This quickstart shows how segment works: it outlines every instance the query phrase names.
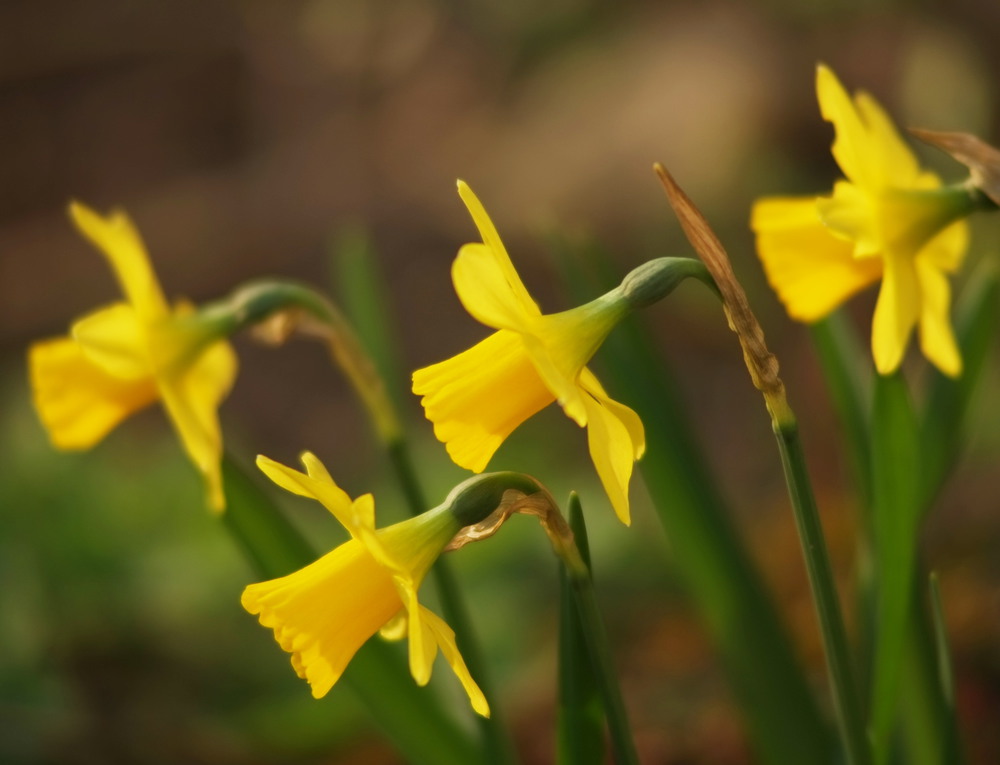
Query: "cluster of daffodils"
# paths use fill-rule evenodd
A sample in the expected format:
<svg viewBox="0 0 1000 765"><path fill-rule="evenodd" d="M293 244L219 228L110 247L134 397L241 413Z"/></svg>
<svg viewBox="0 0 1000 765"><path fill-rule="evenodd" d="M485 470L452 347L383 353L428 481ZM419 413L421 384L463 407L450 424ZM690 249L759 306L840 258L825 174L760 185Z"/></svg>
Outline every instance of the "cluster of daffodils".
<svg viewBox="0 0 1000 765"><path fill-rule="evenodd" d="M863 287L882 281L872 324L872 353L877 371L887 375L898 368L915 327L925 356L946 375L958 376L963 365L949 318L951 299L948 277L962 264L968 236L964 219L977 205L977 193L967 185L943 186L935 175L922 170L882 109L864 92L851 99L829 68L819 67L816 84L822 116L836 128L833 153L845 176L825 197L762 199L753 208L752 225L767 276L792 317L809 323L822 318ZM451 269L455 291L470 316L495 331L459 355L413 372L412 389L453 461L476 474L484 471L502 443L520 424L554 401L587 435L590 456L612 507L621 522L630 524L629 486L634 465L646 449L643 424L634 410L611 398L587 365L613 328L634 309L656 302L688 275L709 280L695 261L663 258L636 269L615 289L580 307L545 315L527 291L483 205L464 182L457 187L482 240L461 247ZM78 319L66 336L34 344L29 355L34 404L55 446L66 449L91 448L124 418L159 399L204 482L209 507L223 512L226 500L221 469L222 443L217 411L236 375L236 359L227 337L248 322L246 307L198 309L182 301L170 306L160 289L138 232L123 212L102 216L75 202L69 211L76 228L106 256L127 299ZM313 454L303 454L304 473L259 456L257 466L282 489L320 501L349 532L351 539L298 572L246 587L241 604L268 627L316 698L329 692L359 648L377 632L388 638L408 636L410 672L419 684L427 683L439 649L456 674L477 713L488 716L490 707L457 649L454 631L417 600L420 585L431 566L464 529L497 505L494 491L473 516L456 510L454 498L407 521L377 530L371 494L351 500ZM265 305L281 303L264 286L252 292Z"/></svg>

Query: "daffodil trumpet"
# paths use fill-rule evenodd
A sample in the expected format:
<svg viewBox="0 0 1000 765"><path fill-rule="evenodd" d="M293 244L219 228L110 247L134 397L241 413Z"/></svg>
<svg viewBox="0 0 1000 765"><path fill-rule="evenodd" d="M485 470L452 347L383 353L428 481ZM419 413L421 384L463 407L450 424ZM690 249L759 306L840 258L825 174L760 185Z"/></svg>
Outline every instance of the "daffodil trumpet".
<svg viewBox="0 0 1000 765"><path fill-rule="evenodd" d="M829 195L796 198L776 197L757 200L751 215L751 226L756 233L757 249L769 281L792 318L805 322L818 321L863 288L881 282L872 322L871 343L875 367L882 376L893 373L902 362L911 335L916 329L923 355L944 374L958 378L963 368L951 321L951 288L948 277L960 269L968 246L967 216L983 206L983 195L971 182L945 187L934 173L923 170L881 106L865 91L850 96L830 69L820 64L816 74L816 90L822 116L836 129L832 152L846 179L837 181Z"/></svg>
<svg viewBox="0 0 1000 765"><path fill-rule="evenodd" d="M437 436L457 465L481 473L501 444L520 424L552 402L558 402L570 419L587 429L589 449L599 477L617 516L627 525L630 521L628 489L634 462L646 450L642 422L632 409L610 398L594 374L586 366L613 328L635 308L644 307L664 297L684 279L690 277L711 281L700 263L690 259L660 259L636 268L618 287L586 304L560 313L543 314L524 287L485 209L466 183L459 181L458 188L483 241L463 246L453 264L452 277L459 299L472 317L497 331L473 347L449 359L413 372L413 387Z"/></svg>
<svg viewBox="0 0 1000 765"><path fill-rule="evenodd" d="M494 473L472 477L455 488L440 505L410 519L381 529L375 527L374 500L370 493L352 500L333 480L317 457L307 451L302 456L305 473L260 456L256 462L262 471L283 489L320 501L348 531L352 538L307 567L283 577L247 586L240 601L248 612L259 615L259 623L274 630L276 640L290 655L295 672L310 684L314 698L322 697L334 686L358 649L377 632L389 639L408 637L410 672L419 685L427 684L439 649L466 691L473 709L483 717L490 715L487 700L470 673L456 645L454 632L442 619L418 602L417 593L426 573L464 527L481 522L501 506L514 504L544 489L532 478L513 473Z"/></svg>

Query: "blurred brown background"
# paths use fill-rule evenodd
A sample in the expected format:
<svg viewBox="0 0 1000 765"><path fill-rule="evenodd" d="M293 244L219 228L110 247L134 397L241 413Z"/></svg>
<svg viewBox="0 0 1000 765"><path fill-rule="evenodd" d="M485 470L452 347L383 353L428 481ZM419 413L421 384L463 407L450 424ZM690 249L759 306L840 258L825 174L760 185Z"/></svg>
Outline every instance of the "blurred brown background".
<svg viewBox="0 0 1000 765"><path fill-rule="evenodd" d="M130 467L112 506L171 519L173 495L150 502L144 491L153 462L178 459L158 412L140 418L90 456L51 455L27 405L22 355L30 340L63 332L72 318L118 296L106 266L67 222L66 203L73 197L102 210L122 205L139 224L167 294L204 301L256 276L287 275L336 292L331 261L345 232L368 232L392 301L387 309L407 370L447 357L483 335L450 290L449 266L459 245L476 237L453 184L461 176L480 194L528 285L548 311L568 307L546 244L553 229L596 238L612 253L622 274L649 256L689 254L650 168L662 160L715 223L766 327L801 419L836 555L850 569L852 501L830 408L803 329L790 323L763 281L746 224L750 203L759 194L822 192L837 174L812 90L815 62L829 62L848 87L871 90L904 125L970 131L996 143L1000 69L1000 5L990 0L944 2L646 2L450 0L90 0L6 0L0 6L0 353L5 498L2 576L9 619L1 717L17 722L18 736L0 733L0 760L15 762L332 762L356 753L360 761L393 761L374 741L327 728L332 712L303 711L304 690L290 677L286 695L326 733L304 744L276 736L261 748L246 731L256 718L218 688L224 673L195 648L152 650L164 601L173 604L177 644L198 642L215 600L199 609L184 599L224 581L227 604L249 576L223 541L201 543L221 560L176 591L122 594L109 628L102 578L85 592L68 584L99 570L130 577L136 569L114 561L121 548L87 524L94 519L79 492L101 505L101 486L79 489L78 478L100 464ZM710 299L686 287L648 317L702 425L703 440L819 679L822 659L764 412L747 381L736 346ZM998 557L1000 421L995 358L984 387L970 455L931 520L927 558L940 569L956 652L970 750L985 763L1000 757ZM625 577L618 638L642 748L650 762L749 762L723 680L683 597L655 606L656 588L637 593ZM221 413L228 441L247 456L261 451L289 463L303 447L316 450L353 495L387 475L348 390L320 353L304 344L273 352L241 341L242 376ZM527 699L511 711L526 759L547 761L553 698L551 621L524 627L536 666L497 638L509 699ZM536 446L547 427L569 463L587 459L577 431L549 411L505 455L559 462ZM160 570L135 562L156 586L205 562L183 551L187 533L217 534L202 517L186 520ZM637 487L637 525L651 534L647 558L663 585L661 534ZM629 531L606 525L608 579L631 554ZM443 455L411 400L408 411L423 460L440 462ZM971 260L995 257L999 241L993 219L981 224ZM126 548L141 532L110 511L105 521ZM225 641L259 628L233 607ZM254 635L256 655L288 672L265 635ZM921 156L951 179L962 174L942 157L921 149ZM536 540L530 570L551 577L543 543ZM130 726L161 747L154 757L121 730ZM201 718L183 711L216 679ZM431 484L443 492L461 473L438 467ZM183 687L161 697L149 688L167 677ZM181 466L185 486L180 497L189 502L198 488ZM96 557L68 555L83 536ZM140 437L149 442L149 459L129 453ZM560 491L576 486L573 475L552 481ZM870 317L870 297L860 299L859 319Z"/></svg>

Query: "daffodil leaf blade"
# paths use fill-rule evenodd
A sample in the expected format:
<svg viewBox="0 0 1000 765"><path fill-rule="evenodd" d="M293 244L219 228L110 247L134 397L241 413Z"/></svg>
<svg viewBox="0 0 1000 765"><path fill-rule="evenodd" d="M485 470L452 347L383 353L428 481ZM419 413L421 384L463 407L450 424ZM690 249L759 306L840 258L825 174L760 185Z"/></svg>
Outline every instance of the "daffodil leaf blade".
<svg viewBox="0 0 1000 765"><path fill-rule="evenodd" d="M906 382L899 371L889 375L878 375L875 380L872 411L872 484L873 488L872 529L876 568L875 633L870 710L870 725L876 765L887 762L892 727L898 707L903 650L913 598L913 580L916 563L917 534L922 513L920 428Z"/></svg>
<svg viewBox="0 0 1000 765"><path fill-rule="evenodd" d="M605 716L599 690L583 632L584 628L574 601L573 589L564 568L560 566L560 609L558 671L559 675L559 703L557 725L557 762L561 765L597 765L605 761ZM578 495L572 494L568 506L569 523L584 562L590 565L590 560L586 529Z"/></svg>
<svg viewBox="0 0 1000 765"><path fill-rule="evenodd" d="M864 373L871 367L854 332L843 314L838 312L810 325L810 333L832 401L838 415L856 484L864 507L868 506L871 495L870 420L867 402L870 398L871 378Z"/></svg>

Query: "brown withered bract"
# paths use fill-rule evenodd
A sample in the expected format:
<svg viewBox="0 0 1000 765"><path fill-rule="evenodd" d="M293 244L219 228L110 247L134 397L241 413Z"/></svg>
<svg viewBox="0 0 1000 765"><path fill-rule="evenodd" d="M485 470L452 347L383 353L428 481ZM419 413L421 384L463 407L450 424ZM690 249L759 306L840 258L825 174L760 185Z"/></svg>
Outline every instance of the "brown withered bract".
<svg viewBox="0 0 1000 765"><path fill-rule="evenodd" d="M785 395L784 386L778 374L779 364L774 355L767 349L762 328L750 308L745 292L735 276L726 251L699 210L660 163L655 163L654 169L662 183L670 203L689 241L702 260L715 281L722 298L724 308L730 327L738 336L746 363L754 385L764 396L769 410L776 421L781 422L791 417Z"/></svg>
<svg viewBox="0 0 1000 765"><path fill-rule="evenodd" d="M972 134L957 132L948 132L909 128L909 132L917 138L926 143L942 150L969 168L972 183L996 204L1000 206L1000 150L988 144Z"/></svg>

